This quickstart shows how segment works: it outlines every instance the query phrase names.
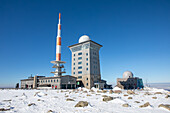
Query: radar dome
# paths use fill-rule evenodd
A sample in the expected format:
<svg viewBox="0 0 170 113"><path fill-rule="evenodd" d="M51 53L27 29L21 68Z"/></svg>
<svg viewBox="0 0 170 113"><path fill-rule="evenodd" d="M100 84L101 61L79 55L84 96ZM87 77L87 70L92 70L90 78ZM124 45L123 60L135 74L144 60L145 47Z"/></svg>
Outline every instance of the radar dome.
<svg viewBox="0 0 170 113"><path fill-rule="evenodd" d="M79 38L79 43L91 40L89 37L90 36L84 35Z"/></svg>
<svg viewBox="0 0 170 113"><path fill-rule="evenodd" d="M133 73L129 71L125 71L123 74L123 78L133 78Z"/></svg>

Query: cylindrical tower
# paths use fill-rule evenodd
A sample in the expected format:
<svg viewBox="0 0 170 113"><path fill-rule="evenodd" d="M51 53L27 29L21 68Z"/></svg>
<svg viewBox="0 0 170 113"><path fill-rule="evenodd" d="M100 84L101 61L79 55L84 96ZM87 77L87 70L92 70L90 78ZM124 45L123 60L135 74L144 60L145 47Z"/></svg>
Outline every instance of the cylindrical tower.
<svg viewBox="0 0 170 113"><path fill-rule="evenodd" d="M55 68L57 69L53 72L50 73L54 73L54 76L59 76L63 75L61 74L66 72L64 71L66 70L62 71L62 68L64 68L63 62L64 63L66 62L62 61L61 61L61 15L59 12L59 17L58 30L56 40L56 59L57 60L53 61L50 62L54 64L53 68Z"/></svg>
<svg viewBox="0 0 170 113"><path fill-rule="evenodd" d="M57 40L56 45L56 61L60 61L61 59L61 24L60 23L61 19L61 15L59 12L59 17L58 30L57 37L56 42Z"/></svg>

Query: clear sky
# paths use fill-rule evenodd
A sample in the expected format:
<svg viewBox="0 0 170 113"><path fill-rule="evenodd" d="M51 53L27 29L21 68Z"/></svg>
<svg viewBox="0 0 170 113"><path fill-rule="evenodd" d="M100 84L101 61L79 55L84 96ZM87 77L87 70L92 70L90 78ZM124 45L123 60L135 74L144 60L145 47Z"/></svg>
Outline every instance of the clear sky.
<svg viewBox="0 0 170 113"><path fill-rule="evenodd" d="M71 52L67 46L78 43L79 37L85 34L89 36L94 41L104 46L100 49L101 77L111 83L115 83L117 78L122 76L123 72L127 70L132 71L134 75L143 78L144 83L146 79L149 83L170 82L170 0L0 0L0 87L13 86L22 79L26 78L32 74L35 75L35 74L49 76L54 76L49 72L54 71L50 62L55 59L55 39L57 34L58 14L61 13L62 33L62 60L66 62L65 66L67 74L71 74Z"/></svg>

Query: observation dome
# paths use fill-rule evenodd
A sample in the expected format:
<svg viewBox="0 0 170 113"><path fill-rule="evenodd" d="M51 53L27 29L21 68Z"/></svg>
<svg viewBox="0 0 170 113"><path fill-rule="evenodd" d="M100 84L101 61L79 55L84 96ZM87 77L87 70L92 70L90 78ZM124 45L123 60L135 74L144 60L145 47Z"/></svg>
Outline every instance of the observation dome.
<svg viewBox="0 0 170 113"><path fill-rule="evenodd" d="M133 73L130 71L125 71L123 74L123 78L133 78Z"/></svg>
<svg viewBox="0 0 170 113"><path fill-rule="evenodd" d="M84 42L92 39L89 38L89 36L85 35L81 36L79 39L79 43Z"/></svg>

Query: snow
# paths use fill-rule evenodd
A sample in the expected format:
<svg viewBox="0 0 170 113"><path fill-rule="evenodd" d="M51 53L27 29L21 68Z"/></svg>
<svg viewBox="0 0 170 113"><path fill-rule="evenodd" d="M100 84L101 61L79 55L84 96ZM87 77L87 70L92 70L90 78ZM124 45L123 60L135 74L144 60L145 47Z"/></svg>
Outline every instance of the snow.
<svg viewBox="0 0 170 113"><path fill-rule="evenodd" d="M170 111L167 110L163 108L159 108L157 107L161 104L169 104L170 102L170 98L165 98L166 94L167 96L168 91L162 89L150 88L149 89L148 87L143 90L135 90L136 94L132 95L124 96L124 94L128 94L126 90L122 90L123 93L119 94L109 94L109 91L105 93L97 93L97 89L93 88L94 93L85 88L79 88L75 91L71 90L34 90L24 90L18 89L20 90L12 90L6 89L4 90L0 90L0 108L11 109L8 111L4 111L7 113L15 113L13 112L22 113L46 113L50 110L51 110L55 113L74 113L72 112L79 113L133 113L131 112L139 113L170 113ZM86 107L73 107L80 101L86 101L90 104ZM103 99L102 95L106 95L109 96L114 97L114 99L105 103L102 99ZM143 108L138 107L143 104L147 102L148 102L152 105L151 106ZM123 106L121 105L126 103L130 105L130 107L121 107ZM70 98L76 100L74 101L66 101L67 98ZM152 94L153 95L143 95L147 92L148 92ZM164 94L158 94L154 95L155 92L161 92ZM30 103L35 103L35 105L28 106L28 104L32 104ZM119 89L115 87L113 90L117 90ZM157 97L157 99L152 99L152 97ZM139 101L141 103L135 103L135 101ZM132 97L132 99L128 99L128 97ZM89 94L92 96L87 96L87 94ZM87 93L83 92L87 90Z"/></svg>
<svg viewBox="0 0 170 113"><path fill-rule="evenodd" d="M121 90L122 89L118 87L114 87L113 90L113 91L117 90Z"/></svg>

